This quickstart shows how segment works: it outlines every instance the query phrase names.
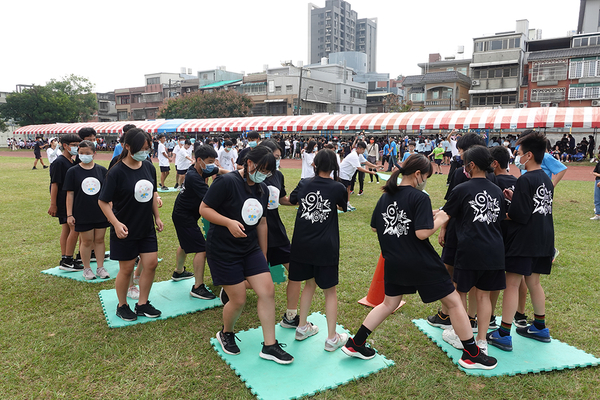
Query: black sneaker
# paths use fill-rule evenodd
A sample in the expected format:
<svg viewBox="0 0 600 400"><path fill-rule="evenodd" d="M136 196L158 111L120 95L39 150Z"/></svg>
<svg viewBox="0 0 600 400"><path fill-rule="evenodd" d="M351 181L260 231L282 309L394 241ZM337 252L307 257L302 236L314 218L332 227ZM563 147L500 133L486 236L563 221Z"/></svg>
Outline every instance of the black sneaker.
<svg viewBox="0 0 600 400"><path fill-rule="evenodd" d="M177 184L175 184L174 189L177 189L179 185Z"/></svg>
<svg viewBox="0 0 600 400"><path fill-rule="evenodd" d="M62 258L59 267L59 269L70 272L83 271L83 265L76 263L76 261L71 257L64 257L66 258Z"/></svg>
<svg viewBox="0 0 600 400"><path fill-rule="evenodd" d="M192 278L195 275L191 272L187 271L186 270L185 266L183 272L180 273L176 271L173 272L172 276L172 280L174 281L178 281Z"/></svg>
<svg viewBox="0 0 600 400"><path fill-rule="evenodd" d="M211 300L216 298L216 296L207 288L205 284L201 284L197 289L193 284L191 291L190 290L190 295L197 298L207 300Z"/></svg>
<svg viewBox="0 0 600 400"><path fill-rule="evenodd" d="M90 262L95 262L97 261L95 253L95 251L96 250L92 249L90 258Z"/></svg>
<svg viewBox="0 0 600 400"><path fill-rule="evenodd" d="M217 332L216 337L221 345L224 352L231 355L236 355L240 353L240 348L236 345L235 341L238 337L232 332L225 332L221 331Z"/></svg>
<svg viewBox="0 0 600 400"><path fill-rule="evenodd" d="M478 327L476 318L470 318L469 316L470 323L472 330L473 333L477 333L478 331Z"/></svg>
<svg viewBox="0 0 600 400"><path fill-rule="evenodd" d="M135 313L139 316L145 316L149 318L156 318L160 316L162 312L153 307L150 303L150 301L149 300L146 304L138 305L140 304L136 303L135 308Z"/></svg>
<svg viewBox="0 0 600 400"><path fill-rule="evenodd" d="M220 294L219 296L222 303L224 306L229 300L229 298L227 294L223 288L221 288Z"/></svg>
<svg viewBox="0 0 600 400"><path fill-rule="evenodd" d="M523 314L517 315L519 314L515 314L513 321L513 324L518 328L526 328L529 324L527 315Z"/></svg>
<svg viewBox="0 0 600 400"><path fill-rule="evenodd" d="M31 169L33 170L37 170L37 168L35 166Z"/></svg>
<svg viewBox="0 0 600 400"><path fill-rule="evenodd" d="M45 165L44 164L43 169L47 169L48 167L49 166Z"/></svg>
<svg viewBox="0 0 600 400"><path fill-rule="evenodd" d="M496 321L496 315L492 315L490 319L490 321L488 329L495 330L499 328L500 326Z"/></svg>
<svg viewBox="0 0 600 400"><path fill-rule="evenodd" d="M299 316L298 314L291 320L287 318L287 313L284 313L282 319L280 323L280 326L284 328L294 329L298 327L299 325Z"/></svg>
<svg viewBox="0 0 600 400"><path fill-rule="evenodd" d="M125 321L133 321L137 320L137 314L132 311L131 310L128 304L124 304L123 306L117 306L116 315L120 318Z"/></svg>
<svg viewBox="0 0 600 400"><path fill-rule="evenodd" d="M376 354L375 350L365 345L359 346L355 344L353 338L349 338L345 345L342 348L342 350L347 356L359 358L365 360L372 359Z"/></svg>
<svg viewBox="0 0 600 400"><path fill-rule="evenodd" d="M438 327L444 329L449 329L452 327L449 315L444 318L440 316L441 311L438 311L435 315L427 317L427 321L431 326Z"/></svg>
<svg viewBox="0 0 600 400"><path fill-rule="evenodd" d="M494 357L486 356L478 347L478 352L476 356L472 356L465 350L463 350L463 354L461 358L458 362L463 368L468 369L480 369L489 370L494 369L497 365L497 361Z"/></svg>
<svg viewBox="0 0 600 400"><path fill-rule="evenodd" d="M274 361L279 364L289 364L293 362L294 358L288 353L281 348L287 346L284 344L280 344L277 340L274 345L265 346L263 341L263 346L259 356L264 359Z"/></svg>

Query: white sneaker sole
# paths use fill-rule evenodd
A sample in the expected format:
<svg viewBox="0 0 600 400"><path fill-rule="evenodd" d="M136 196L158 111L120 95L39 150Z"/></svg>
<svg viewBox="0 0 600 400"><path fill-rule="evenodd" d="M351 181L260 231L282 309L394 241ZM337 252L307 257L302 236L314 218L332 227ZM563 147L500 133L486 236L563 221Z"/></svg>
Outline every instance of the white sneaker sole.
<svg viewBox="0 0 600 400"><path fill-rule="evenodd" d="M220 332L221 331L217 332L216 337L218 341L221 345L223 351L227 354L232 355L237 355L241 353L239 352L236 353L226 350L224 345L219 334Z"/></svg>
<svg viewBox="0 0 600 400"><path fill-rule="evenodd" d="M319 330L318 326L314 325L313 325L315 329L313 329L309 331L306 332L306 334L299 334L297 329L296 328L295 340L302 341L312 336L316 335L319 331Z"/></svg>
<svg viewBox="0 0 600 400"><path fill-rule="evenodd" d="M458 362L463 368L468 369L476 369L489 370L494 369L497 365L497 363L491 366L488 366L477 363L470 364L461 359L460 358Z"/></svg>
<svg viewBox="0 0 600 400"><path fill-rule="evenodd" d="M274 356L267 354L266 354L261 351L259 355L262 358L266 360L270 360L275 362L279 364L285 365L290 364L292 363L294 359L288 360L290 361L282 360Z"/></svg>
<svg viewBox="0 0 600 400"><path fill-rule="evenodd" d="M359 359L367 360L371 359L375 357L375 353L373 356L369 357L365 356L358 352L352 351L349 349L345 346L345 345L341 347L342 351L343 352L348 356L356 358L361 358Z"/></svg>

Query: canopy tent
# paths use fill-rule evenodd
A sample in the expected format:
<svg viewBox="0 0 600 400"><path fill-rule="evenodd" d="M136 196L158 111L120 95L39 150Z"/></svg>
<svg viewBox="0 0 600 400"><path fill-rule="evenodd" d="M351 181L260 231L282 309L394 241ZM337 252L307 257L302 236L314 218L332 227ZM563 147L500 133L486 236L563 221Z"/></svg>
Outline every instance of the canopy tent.
<svg viewBox="0 0 600 400"><path fill-rule="evenodd" d="M132 123L150 133L165 132L177 132L186 133L266 131L293 132L327 130L426 130L449 129L516 129L539 128L600 128L600 109L595 107L571 108L541 107L543 108L487 109L448 111L367 114L318 114L302 116L275 116L231 118L194 119L186 120L124 121L105 123L91 123L30 125L15 130L14 134L50 134L73 133L86 126L93 127L99 133L119 133L124 125Z"/></svg>

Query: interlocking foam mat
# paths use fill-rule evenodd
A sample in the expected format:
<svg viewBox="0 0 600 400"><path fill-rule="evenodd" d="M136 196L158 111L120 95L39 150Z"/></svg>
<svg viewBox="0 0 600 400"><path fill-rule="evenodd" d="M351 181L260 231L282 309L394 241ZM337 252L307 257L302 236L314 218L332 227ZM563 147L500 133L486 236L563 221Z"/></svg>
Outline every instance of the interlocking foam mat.
<svg viewBox="0 0 600 400"><path fill-rule="evenodd" d="M158 188L157 191L161 193L179 192L181 190L178 188L170 187L166 190L162 189L163 188Z"/></svg>
<svg viewBox="0 0 600 400"><path fill-rule="evenodd" d="M282 283L286 281L286 270L284 266L280 264L279 265L275 265L271 266L269 263L269 267L272 279L274 283L278 284Z"/></svg>
<svg viewBox="0 0 600 400"><path fill-rule="evenodd" d="M513 352L506 352L488 344L488 354L498 360L498 366L492 370L474 370L459 368L469 375L489 377L507 375L512 376L519 374L535 373L545 371L572 369L579 367L598 366L600 360L592 355L555 339L548 343L543 343L517 335L513 327L512 337L513 341ZM462 350L456 349L442 339L442 329L429 325L425 319L412 320L416 326L446 353L456 366L462 354ZM496 320L500 324L500 317Z"/></svg>
<svg viewBox="0 0 600 400"><path fill-rule="evenodd" d="M154 283L150 292L149 299L152 305L162 312L161 316L157 318L149 318L139 315L136 321L128 322L124 321L116 316L116 309L118 301L115 289L105 290L100 290L99 295L103 310L107 323L110 328L117 328L171 318L182 315L221 306L222 304L218 296L212 300L204 300L192 297L189 293L194 283L194 279L188 279L175 282L172 280ZM127 300L132 312L138 300L128 299Z"/></svg>
<svg viewBox="0 0 600 400"><path fill-rule="evenodd" d="M235 333L239 339L238 345L241 351L240 355L229 355L223 352L221 346L215 336L209 340L219 355L234 371L257 398L262 400L295 399L325 391L369 375L395 364L378 353L372 360L364 360L347 356L340 349L331 353L324 350L324 346L327 335L326 317L319 313L313 313L307 319L319 327L319 333L300 342L294 339L295 329L286 329L276 325L276 337L279 342L287 344L285 350L295 357L290 365L281 365L259 357L263 341L262 328L257 328ZM348 332L341 325L337 325L337 332Z"/></svg>

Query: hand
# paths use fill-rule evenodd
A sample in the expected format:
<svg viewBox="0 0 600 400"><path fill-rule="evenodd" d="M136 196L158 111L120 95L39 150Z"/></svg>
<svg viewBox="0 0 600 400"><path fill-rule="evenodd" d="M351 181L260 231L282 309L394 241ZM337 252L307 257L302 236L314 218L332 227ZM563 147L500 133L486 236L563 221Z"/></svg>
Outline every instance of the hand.
<svg viewBox="0 0 600 400"><path fill-rule="evenodd" d="M444 227L443 226L440 230L438 237L438 242L441 247L444 247L445 245L445 240L446 228Z"/></svg>
<svg viewBox="0 0 600 400"><path fill-rule="evenodd" d="M125 239L128 235L128 229L125 225L121 223L117 223L114 227L117 238L121 239Z"/></svg>
<svg viewBox="0 0 600 400"><path fill-rule="evenodd" d="M243 224L238 221L234 220L230 220L226 226L234 238L244 238L248 236L244 233L245 229Z"/></svg>
<svg viewBox="0 0 600 400"><path fill-rule="evenodd" d="M512 199L514 192L512 190L508 189L504 189L503 193L505 197L507 200L512 201Z"/></svg>
<svg viewBox="0 0 600 400"><path fill-rule="evenodd" d="M158 232L162 232L164 228L164 225L161 219L159 218L155 218L155 222Z"/></svg>
<svg viewBox="0 0 600 400"><path fill-rule="evenodd" d="M157 197L157 202L158 208L161 208L163 206L163 202L161 197Z"/></svg>
<svg viewBox="0 0 600 400"><path fill-rule="evenodd" d="M67 218L67 222L69 225L74 227L75 226L75 222L76 222L74 217L72 215Z"/></svg>
<svg viewBox="0 0 600 400"><path fill-rule="evenodd" d="M53 217L56 217L57 211L57 206L52 204L48 210L48 214Z"/></svg>

